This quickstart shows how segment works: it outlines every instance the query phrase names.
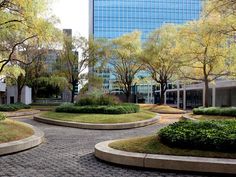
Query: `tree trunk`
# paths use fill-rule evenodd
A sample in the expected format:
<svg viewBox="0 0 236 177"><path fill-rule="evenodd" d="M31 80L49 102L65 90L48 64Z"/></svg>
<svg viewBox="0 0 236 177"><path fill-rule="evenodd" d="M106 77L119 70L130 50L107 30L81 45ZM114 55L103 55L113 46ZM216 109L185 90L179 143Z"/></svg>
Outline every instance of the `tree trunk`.
<svg viewBox="0 0 236 177"><path fill-rule="evenodd" d="M161 83L160 88L161 86L160 97L160 105L164 104L165 102L165 93L166 89L165 88L165 84Z"/></svg>
<svg viewBox="0 0 236 177"><path fill-rule="evenodd" d="M21 102L22 88L22 87L17 86L17 101L18 103Z"/></svg>
<svg viewBox="0 0 236 177"><path fill-rule="evenodd" d="M130 102L131 90L131 86L128 86L128 89L125 94L126 96L126 102L129 103Z"/></svg>
<svg viewBox="0 0 236 177"><path fill-rule="evenodd" d="M130 101L130 94L128 93L126 93L126 102L129 103Z"/></svg>
<svg viewBox="0 0 236 177"><path fill-rule="evenodd" d="M71 91L71 103L74 103L75 89L74 83L73 86L71 87L73 87Z"/></svg>
<svg viewBox="0 0 236 177"><path fill-rule="evenodd" d="M208 97L209 93L209 84L208 80L205 80L204 82L205 86L204 90L205 88L204 99L205 99L204 102L205 100L204 105L205 107L209 107Z"/></svg>

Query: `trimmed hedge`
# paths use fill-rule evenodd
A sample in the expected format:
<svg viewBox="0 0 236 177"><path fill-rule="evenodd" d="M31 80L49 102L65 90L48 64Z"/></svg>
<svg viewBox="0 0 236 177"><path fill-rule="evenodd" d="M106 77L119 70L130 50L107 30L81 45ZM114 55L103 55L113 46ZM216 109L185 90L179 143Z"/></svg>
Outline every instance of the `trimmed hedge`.
<svg viewBox="0 0 236 177"><path fill-rule="evenodd" d="M109 106L76 106L72 104L63 104L55 109L56 112L76 113L92 113L109 114L121 114L134 113L139 112L139 105L131 104L124 104Z"/></svg>
<svg viewBox="0 0 236 177"><path fill-rule="evenodd" d="M23 103L17 103L13 104L4 104L0 105L0 111L7 111L5 112L10 111L16 111L22 109L30 109L30 106Z"/></svg>
<svg viewBox="0 0 236 177"><path fill-rule="evenodd" d="M201 107L193 109L193 113L197 115L212 115L227 116L236 116L236 107L220 108L222 107L211 107L207 108L203 107Z"/></svg>
<svg viewBox="0 0 236 177"><path fill-rule="evenodd" d="M172 147L192 149L207 150L213 151L232 152L236 152L236 120L220 120L216 121L181 121L168 126L160 130L159 134L160 140L162 143Z"/></svg>
<svg viewBox="0 0 236 177"><path fill-rule="evenodd" d="M2 121L6 119L6 115L4 113L0 113L0 121Z"/></svg>
<svg viewBox="0 0 236 177"><path fill-rule="evenodd" d="M88 95L88 96L83 97L78 100L75 104L77 106L101 106L114 105L118 105L120 102L117 97L110 95L104 95L97 97L92 96Z"/></svg>

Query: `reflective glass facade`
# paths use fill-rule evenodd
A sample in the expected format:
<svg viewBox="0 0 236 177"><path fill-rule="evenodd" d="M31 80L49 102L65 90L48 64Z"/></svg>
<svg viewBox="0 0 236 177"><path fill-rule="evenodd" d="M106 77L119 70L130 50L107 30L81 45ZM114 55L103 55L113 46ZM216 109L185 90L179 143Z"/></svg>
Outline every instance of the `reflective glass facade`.
<svg viewBox="0 0 236 177"><path fill-rule="evenodd" d="M199 18L202 4L202 0L93 0L93 29L94 37L99 38L114 38L119 36L125 33L131 32L134 30L140 30L143 34L142 39L147 38L149 33L155 29L160 27L165 23L170 23L181 24L187 21Z"/></svg>
<svg viewBox="0 0 236 177"><path fill-rule="evenodd" d="M95 38L107 38L112 39L133 31L138 30L142 32L142 38L143 42L148 37L149 33L167 23L182 24L188 21L198 19L200 16L202 5L202 0L90 0L90 14L91 18L90 23L90 33L94 33L93 34ZM115 78L109 70L109 65L106 72L97 72L98 75L104 78L104 82L103 85L104 91L109 92L115 90L115 86L111 83L115 82Z"/></svg>

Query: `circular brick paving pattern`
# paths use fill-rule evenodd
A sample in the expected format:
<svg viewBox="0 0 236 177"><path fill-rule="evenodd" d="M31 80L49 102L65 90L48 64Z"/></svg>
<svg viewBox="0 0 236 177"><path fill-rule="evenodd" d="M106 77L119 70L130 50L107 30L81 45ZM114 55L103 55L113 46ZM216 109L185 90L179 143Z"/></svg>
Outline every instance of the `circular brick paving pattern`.
<svg viewBox="0 0 236 177"><path fill-rule="evenodd" d="M31 119L23 119L21 120L39 128L45 132L45 142L41 145L33 149L15 154L0 157L0 177L78 177L152 177L173 177L177 176L190 177L205 176L203 175L199 175L186 173L152 170L142 169L138 169L110 164L97 160L93 154L95 144L102 141L123 138L127 137L142 136L148 135L154 133L164 125L162 124L157 124L146 127L127 130L116 130L112 131L100 130L88 130L64 127L49 125L36 122Z"/></svg>

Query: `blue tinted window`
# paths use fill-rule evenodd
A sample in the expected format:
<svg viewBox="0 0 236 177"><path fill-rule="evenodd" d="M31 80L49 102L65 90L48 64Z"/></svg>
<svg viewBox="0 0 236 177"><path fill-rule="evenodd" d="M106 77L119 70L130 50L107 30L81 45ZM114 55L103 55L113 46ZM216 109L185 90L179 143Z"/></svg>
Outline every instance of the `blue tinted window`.
<svg viewBox="0 0 236 177"><path fill-rule="evenodd" d="M161 26L165 23L172 23L179 24L187 22L185 21L193 20L199 18L201 9L201 0L94 0L94 36L101 38L114 38L126 33L130 32L134 30L138 30L142 32L142 39L145 40L148 33Z"/></svg>

